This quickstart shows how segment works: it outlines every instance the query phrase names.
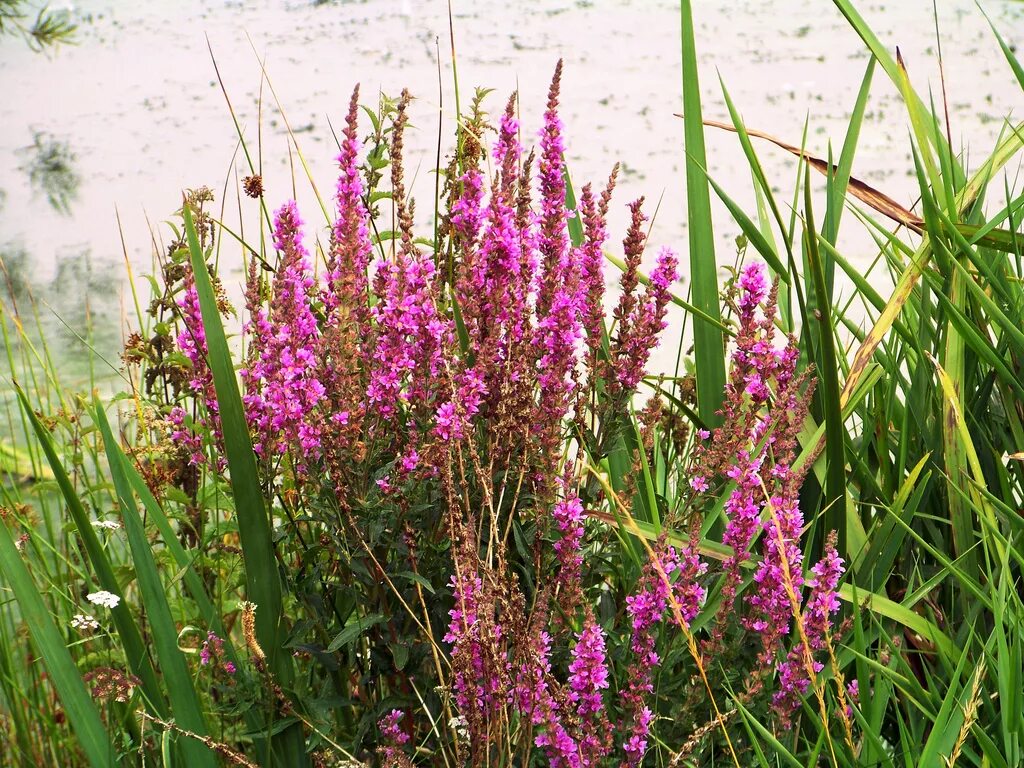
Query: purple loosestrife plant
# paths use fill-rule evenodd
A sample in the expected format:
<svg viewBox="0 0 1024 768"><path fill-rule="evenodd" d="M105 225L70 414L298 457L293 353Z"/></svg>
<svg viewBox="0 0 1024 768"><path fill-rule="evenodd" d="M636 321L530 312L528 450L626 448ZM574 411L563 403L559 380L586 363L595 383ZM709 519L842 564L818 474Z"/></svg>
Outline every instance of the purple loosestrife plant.
<svg viewBox="0 0 1024 768"><path fill-rule="evenodd" d="M540 321L538 328L538 341L539 353L537 381L539 389L539 401L534 419L542 453L548 463L541 471L551 472L561 433L561 421L568 415L577 383L577 367L580 361L583 336L580 320L581 301L579 276L571 268L568 275L563 275L564 282L554 289L549 311Z"/></svg>
<svg viewBox="0 0 1024 768"><path fill-rule="evenodd" d="M248 386L245 402L250 420L257 437L253 446L264 459L271 459L287 450L292 450L298 468L302 469L320 456L321 434L317 407L325 393L325 387L316 375L319 328L310 304L316 293L306 250L302 241L302 223L295 202L287 202L275 215L274 244L282 256L273 282L271 311L265 314L260 307L253 307L249 327L252 363L242 374ZM255 293L258 289L250 285L250 292Z"/></svg>
<svg viewBox="0 0 1024 768"><path fill-rule="evenodd" d="M618 339L617 355L615 359L615 373L618 387L625 392L632 392L643 377L646 364L662 330L666 327L666 311L670 296L669 288L677 276L678 258L670 248L662 248L659 252L656 266L651 275L650 284L642 299L634 308L632 316L625 318Z"/></svg>
<svg viewBox="0 0 1024 768"><path fill-rule="evenodd" d="M448 633L442 639L451 645L454 672L453 689L456 703L461 714L471 723L477 723L496 716L507 673L506 665L494 663L493 647L502 643L503 627L493 616L493 600L488 600L482 579L477 574L464 572L453 576L450 584L453 590L454 606L449 613L450 620Z"/></svg>
<svg viewBox="0 0 1024 768"><path fill-rule="evenodd" d="M654 551L657 559L646 564L640 590L626 598L626 612L631 622L631 648L633 659L628 671L628 683L620 694L621 708L625 717L622 728L625 765L634 766L640 764L647 748L653 714L647 700L653 692L653 674L661 659L656 649L656 631L672 601L672 623L676 623L675 608L687 627L699 613L708 592L699 582L708 567L701 561L692 543L679 552L662 539L658 541Z"/></svg>
<svg viewBox="0 0 1024 768"><path fill-rule="evenodd" d="M461 268L462 274L456 286L456 294L465 323L477 333L481 330L488 279L487 258L480 245L481 228L486 212L483 206L484 188L483 174L474 168L466 171L460 178L462 192L452 204L450 219L452 228L462 253Z"/></svg>
<svg viewBox="0 0 1024 768"><path fill-rule="evenodd" d="M371 364L371 376L366 395L368 405L380 419L387 421L392 420L406 400L403 390L405 379L415 366L414 349L410 337L417 332L414 305L417 297L409 297L406 258L399 257L389 260L382 257L376 263L375 290L378 300L372 311L378 334Z"/></svg>
<svg viewBox="0 0 1024 768"><path fill-rule="evenodd" d="M377 749L384 768L410 768L413 764L404 753L402 748L409 742L410 738L409 734L403 730L400 724L404 714L401 710L393 709L378 722L378 728L381 738L382 746Z"/></svg>
<svg viewBox="0 0 1024 768"><path fill-rule="evenodd" d="M798 348L792 336L779 346L775 342L776 286L769 287L762 264L750 264L739 273L735 303L740 327L732 357L724 408L724 424L712 434L701 432L692 463L701 470L689 479L693 491L706 493L715 474L720 473L733 485L724 505L727 520L722 541L734 550L724 563L723 605L733 608L741 578L740 566L751 557L751 547L760 535L759 556L751 584L743 598L741 626L758 636L762 649L757 661L762 671L778 670L780 684L773 701L785 717L807 690L809 680L801 640L793 638L794 599L798 601L804 584L802 538L804 521L798 498L803 475L793 469L799 431L805 419L811 384L806 373L797 373ZM830 615L839 608L834 592L842 573L842 562L831 546L822 562L812 568L813 578L805 585L812 589L802 619L811 653L820 649L830 626ZM713 640L704 646L710 653L720 647L731 612L727 610L718 619Z"/></svg>
<svg viewBox="0 0 1024 768"><path fill-rule="evenodd" d="M788 722L791 713L800 706L800 698L807 693L812 674L816 675L823 667L823 663L814 658L815 653L825 648L826 639L830 633L832 615L838 611L840 606L836 590L844 571L844 562L837 552L833 543L829 542L823 558L811 568L813 576L806 582L811 591L804 605L801 620L804 637L791 650L785 660L778 665L779 687L773 697L773 705L779 708L784 722Z"/></svg>
<svg viewBox="0 0 1024 768"><path fill-rule="evenodd" d="M358 138L358 86L351 97L338 163L339 171L335 196L337 217L332 229L324 282L320 291L325 317L319 341L317 366L325 391L320 410L321 447L339 497L344 498L353 473L351 459L362 453L363 425L367 409L366 398L372 339L368 272L372 254L369 213L363 199L367 192L359 167L361 144Z"/></svg>
<svg viewBox="0 0 1024 768"><path fill-rule="evenodd" d="M454 398L458 385L451 379L454 363L448 355L454 344L454 320L441 311L440 282L432 255L421 252L414 242L412 231L412 214L407 205L401 161L404 128L408 120L407 109L410 97L405 91L398 105L392 137L391 159L392 195L395 202L400 232L400 245L377 258L373 289L378 299L371 312L376 325L375 348L371 356L369 384L366 391L367 407L380 421L379 437L390 440L394 435L393 427L400 411L410 410L415 418L410 424L400 465L406 473L419 453L418 446L431 421L437 425L437 436L454 438L463 432L466 410ZM477 378L469 377L461 383L468 397L475 397Z"/></svg>
<svg viewBox="0 0 1024 768"><path fill-rule="evenodd" d="M536 309L537 319L537 379L539 400L534 418L534 430L540 445L540 476L555 472L555 458L563 419L568 415L577 388L584 341L583 315L586 309L587 287L579 259L569 259L568 216L565 201L566 187L564 175L562 125L557 110L561 73L561 60L557 66L550 90L540 143L541 151L539 178L541 208L536 239L540 260Z"/></svg>
<svg viewBox="0 0 1024 768"><path fill-rule="evenodd" d="M588 615L572 649L568 672L569 700L575 705L576 713L581 721L581 734L579 742L581 765L594 767L610 751L611 743L605 725L608 721L603 692L609 688L609 674L605 633L592 617Z"/></svg>
<svg viewBox="0 0 1024 768"><path fill-rule="evenodd" d="M580 261L586 292L586 298L583 324L586 330L587 342L592 358L590 362L591 376L596 375L596 358L601 345L604 328L604 315L603 300L605 292L605 282L603 268L604 257L603 249L607 236L605 222L619 167L615 165L599 201L595 201L590 184L584 186L581 192L580 210L585 230L585 242L574 252L574 259Z"/></svg>
<svg viewBox="0 0 1024 768"><path fill-rule="evenodd" d="M802 585L800 473L792 469L809 388L792 339L775 344L775 291L757 265L741 271L735 305L739 324L720 429L699 435L689 478L670 472L654 496L664 527L626 586L607 575L618 550L605 512L632 505L643 456L664 424L659 408L645 409L637 444L618 438L632 429L631 406L666 318L679 261L672 249L660 249L648 281L640 273L646 239L641 199L631 204L618 302L606 329L603 253L614 172L600 196L584 187L578 212L567 210L558 66L548 95L534 180L532 153L524 153L513 95L494 129L493 174L487 172L483 139L490 131L477 109L446 182L447 215L434 249L413 237L413 212L403 181L402 144L410 97L398 101L389 135L376 123L366 170L361 167L354 92L338 159L335 218L325 254L307 253L297 205L288 201L273 217L278 267L268 282L251 262L247 290L245 404L267 489L274 489L302 552L285 563L297 603L328 606L297 642L320 664L332 656L322 643L368 615L386 617L336 653L347 654L346 698L375 709L382 764L408 767L413 744L457 758L453 764L505 765L509 755L543 754L548 766L641 766L670 705L655 688L655 675L679 675L678 645L705 606L711 575L697 545L703 495L723 492L725 518L723 542L734 550L723 568L719 613L702 638L705 651L725 645L725 624L760 639L759 669L779 672L778 706L791 707L807 689L808 672L792 643L792 594L810 589L800 617L811 652L821 651L830 630L842 561L828 556ZM202 333L177 340L194 367L189 388L211 400ZM594 480L615 449L634 465L616 499ZM390 199L394 237L374 242L373 202ZM429 724L393 706L414 706L424 690L444 712ZM171 417L189 450L200 455L203 443L188 442L189 419L183 410ZM392 186L385 198L376 187L385 142ZM685 545L668 537L683 511L691 513ZM571 247L568 223L579 215L584 239ZM181 310L189 327L197 306L187 289ZM690 686L686 698L707 709L703 688ZM743 566L755 575L741 595ZM313 255L326 265L316 278Z"/></svg>
<svg viewBox="0 0 1024 768"><path fill-rule="evenodd" d="M746 599L753 612L743 621L746 627L760 634L762 642L762 664L770 664L782 638L788 634L790 614L780 563L783 554L794 561L794 588L798 589L802 556L799 544L803 521L797 498L803 476L791 470L797 434L804 421L810 389L806 374L796 374L796 341L790 337L782 346L775 346L776 288L768 285L762 264L744 266L737 280L738 295L735 303L739 324L723 409L723 425L711 435L702 435L694 451L693 466L701 468L689 479L692 490L705 492L714 474L721 474L732 486L724 506L726 521L723 542L733 550L725 562L725 580L722 587L723 603L733 605L741 579L741 566L750 559L752 545L762 531L762 559L755 572L753 594ZM711 649L721 640L730 615L726 613L717 625ZM765 513L765 501L769 499L777 515Z"/></svg>
<svg viewBox="0 0 1024 768"><path fill-rule="evenodd" d="M562 123L558 113L558 103L563 62L559 59L550 88L540 143L539 181L541 206L537 244L541 262L538 278L539 292L537 303L537 315L542 320L547 317L553 305L555 292L566 279L567 258L569 246L567 227L568 212L565 203L566 184L564 175Z"/></svg>
<svg viewBox="0 0 1024 768"><path fill-rule="evenodd" d="M213 378L207 362L208 352L199 299L194 279L190 269L186 272L185 291L178 305L181 310L185 327L179 333L177 338L178 346L192 364L192 373L187 385L197 394L207 394L213 385Z"/></svg>
<svg viewBox="0 0 1024 768"><path fill-rule="evenodd" d="M357 135L358 85L352 94L340 153L338 157L339 174L336 186L336 219L333 227L323 297L328 317L327 326L338 326L347 322L350 316L354 317L361 336L366 339L369 335L368 279L367 275L372 253L369 231L369 215L363 199L366 192L359 170L359 154L362 147Z"/></svg>
<svg viewBox="0 0 1024 768"><path fill-rule="evenodd" d="M553 546L558 563L557 586L569 595L562 604L567 612L572 613L581 599L579 592L583 562L582 544L585 531L583 526L584 514L583 507L577 495L567 488L567 483L562 481L564 497L556 502L552 508L552 516L558 532L558 537Z"/></svg>
<svg viewBox="0 0 1024 768"><path fill-rule="evenodd" d="M177 302L184 327L179 332L176 339L179 348L191 364L187 385L188 392L205 403L206 417L198 416L193 420L181 405L175 405L168 416L171 427L171 439L189 453L189 463L197 467L206 463L202 435L208 431L215 444L220 444L221 430L217 398L212 374L207 358L208 352L199 299L190 267L186 267L185 289L181 299Z"/></svg>
<svg viewBox="0 0 1024 768"><path fill-rule="evenodd" d="M563 722L563 712L549 685L552 669L550 660L552 638L546 631L535 629L532 635L533 641L528 650L528 657L524 668L519 676L515 692L515 698L522 713L539 732L535 736L534 745L541 748L547 756L551 766L578 768L581 764L580 749L578 743L568 732Z"/></svg>
<svg viewBox="0 0 1024 768"><path fill-rule="evenodd" d="M670 248L662 248L659 252L655 269L651 275L649 286L643 295L638 295L639 270L646 240L642 227L647 217L642 213L643 197L630 204L631 222L624 242L625 266L620 282L620 299L613 313L616 326L610 349L610 386L614 393L628 397L636 388L643 376L650 354L657 342L657 337L666 325L666 312L670 297L670 287L677 277L678 258Z"/></svg>

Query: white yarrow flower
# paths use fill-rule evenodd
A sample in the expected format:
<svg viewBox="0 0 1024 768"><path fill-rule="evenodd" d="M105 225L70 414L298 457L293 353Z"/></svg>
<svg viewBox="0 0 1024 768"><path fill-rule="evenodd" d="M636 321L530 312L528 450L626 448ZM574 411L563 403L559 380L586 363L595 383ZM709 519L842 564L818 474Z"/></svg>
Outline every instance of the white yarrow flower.
<svg viewBox="0 0 1024 768"><path fill-rule="evenodd" d="M120 603L120 597L105 590L87 594L87 600L91 603L113 609Z"/></svg>
<svg viewBox="0 0 1024 768"><path fill-rule="evenodd" d="M99 622L91 616L86 614L75 614L70 623L72 627L81 631L93 631L99 628L100 626Z"/></svg>
<svg viewBox="0 0 1024 768"><path fill-rule="evenodd" d="M110 531L119 530L121 526L120 522L107 520L93 520L91 524L96 528Z"/></svg>
<svg viewBox="0 0 1024 768"><path fill-rule="evenodd" d="M449 725L455 732L458 738L467 743L469 739L468 723L463 714L450 718Z"/></svg>

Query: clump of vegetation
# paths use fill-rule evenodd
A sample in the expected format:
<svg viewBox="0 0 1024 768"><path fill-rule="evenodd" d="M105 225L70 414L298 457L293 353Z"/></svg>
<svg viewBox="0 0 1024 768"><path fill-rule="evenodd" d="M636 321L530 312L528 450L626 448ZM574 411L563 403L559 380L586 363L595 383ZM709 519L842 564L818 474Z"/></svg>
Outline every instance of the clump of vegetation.
<svg viewBox="0 0 1024 768"><path fill-rule="evenodd" d="M67 10L51 11L45 5L34 9L27 0L0 0L0 35L18 36L33 50L39 52L54 48L61 44L73 44L77 27L69 18Z"/></svg>
<svg viewBox="0 0 1024 768"><path fill-rule="evenodd" d="M28 173L31 186L35 192L44 194L51 208L64 215L70 215L71 204L77 199L80 177L75 168L76 158L68 143L43 132L36 131L33 135L33 144L19 151L27 157L21 169Z"/></svg>
<svg viewBox="0 0 1024 768"><path fill-rule="evenodd" d="M340 144L338 179L321 235L252 168L243 185L266 229L243 243L245 298L234 306L224 285L226 224L213 218L209 188L187 192L148 305L141 304L123 355L124 390L112 405L63 392L58 370L32 342L6 346L20 382L7 419L23 432L32 478L3 485L0 574L13 595L0 614L0 723L17 761L39 763L58 750L67 764L193 762L199 765L568 766L715 765L1017 765L1022 759L1021 533L1024 340L1015 319L1021 305L1020 196L999 171L1024 149L1024 126L1013 126L973 173L952 153L946 131L846 0L836 0L873 55L836 165L776 140L799 158L800 215L782 216L746 128L729 105L761 204L751 217L706 176L690 7L682 3L691 295L678 296L678 256L666 248L647 261L644 200L634 200L620 249L605 227L617 171L601 187L569 185L558 108L561 66L555 71L535 150L523 136L515 94L492 116L481 91L459 123L431 237L417 233L402 168L410 95L363 110L370 123L362 141L358 91L352 95ZM855 145L876 65L895 81L907 107L922 199L917 213L852 176ZM838 232L848 206L872 232L896 289L887 300L842 255ZM712 190L724 200L747 243L719 287L708 203ZM694 325L678 371L649 373L649 356L674 312ZM864 332L836 297L837 273L850 279L871 328ZM826 208L817 228L809 170L824 172ZM1002 46L1024 90L1024 70Z"/></svg>

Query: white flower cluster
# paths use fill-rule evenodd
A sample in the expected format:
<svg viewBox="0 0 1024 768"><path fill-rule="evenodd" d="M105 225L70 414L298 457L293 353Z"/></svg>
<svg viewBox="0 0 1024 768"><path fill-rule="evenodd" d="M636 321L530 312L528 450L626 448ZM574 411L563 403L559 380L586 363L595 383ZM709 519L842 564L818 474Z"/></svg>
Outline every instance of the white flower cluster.
<svg viewBox="0 0 1024 768"><path fill-rule="evenodd" d="M91 524L98 529L103 529L109 531L114 531L121 528L120 522L107 520L93 520Z"/></svg>
<svg viewBox="0 0 1024 768"><path fill-rule="evenodd" d="M72 627L78 630L86 632L90 632L99 628L100 626L99 622L91 616L86 614L75 614L70 623Z"/></svg>
<svg viewBox="0 0 1024 768"><path fill-rule="evenodd" d="M468 723L466 719L463 715L457 715L459 716L452 717L449 722L449 727L453 729L459 739L464 743L468 743L469 737Z"/></svg>
<svg viewBox="0 0 1024 768"><path fill-rule="evenodd" d="M87 600L91 603L113 609L120 603L120 597L105 590L87 594Z"/></svg>

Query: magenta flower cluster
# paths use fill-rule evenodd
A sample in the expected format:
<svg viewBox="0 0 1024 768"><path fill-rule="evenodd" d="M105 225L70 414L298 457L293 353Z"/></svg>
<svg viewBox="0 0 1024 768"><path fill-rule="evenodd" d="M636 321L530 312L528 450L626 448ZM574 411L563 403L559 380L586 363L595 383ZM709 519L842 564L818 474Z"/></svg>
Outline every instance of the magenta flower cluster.
<svg viewBox="0 0 1024 768"><path fill-rule="evenodd" d="M340 153L337 159L339 171L336 187L336 218L332 233L331 248L328 255L326 280L321 295L328 317L328 326L336 326L347 323L351 315L361 335L367 335L369 330L369 309L366 303L368 284L367 270L371 261L372 249L368 211L363 198L366 191L359 168L361 145L357 135L356 116L358 108L358 87L353 92Z"/></svg>
<svg viewBox="0 0 1024 768"><path fill-rule="evenodd" d="M367 404L386 421L392 419L403 406L423 406L429 402L431 382L438 381L444 370L444 350L452 343L453 329L450 319L441 316L436 305L436 275L433 259L415 250L403 249L393 256L381 256L376 263L375 292L379 299L372 309L372 316L378 330L377 344L372 357L370 382L367 392Z"/></svg>
<svg viewBox="0 0 1024 768"><path fill-rule="evenodd" d="M558 583L570 589L579 582L581 576L582 558L581 547L584 534L583 520L584 516L583 506L575 493L567 493L565 497L556 502L552 508L552 517L559 533L559 538L554 544L554 550L559 564Z"/></svg>
<svg viewBox="0 0 1024 768"><path fill-rule="evenodd" d="M639 270L644 244L642 200L631 205L632 224L623 247L628 257L613 328L605 328L603 256L606 214L615 176L599 198L585 186L578 211L567 210L562 126L558 113L559 70L552 85L540 137L536 211L512 100L497 126L492 179L475 165L453 173L448 237L457 256L450 265L413 239L397 151L393 152L392 188L399 232L371 258L370 213L359 166L355 95L341 148L336 196L337 213L322 279L315 277L297 205L289 201L274 214L275 271L268 281L253 267L248 279L244 401L255 448L266 467L282 460L300 484L328 478L341 489L338 453L354 456L370 445L387 467L365 493L395 494L405 480L448 489L452 605L443 637L451 672L446 678L451 704L477 740L487 739L493 723L523 722L552 767L590 768L618 755L625 766L640 766L654 736L654 674L662 661L658 637L669 632L689 633L707 598L707 570L694 539L681 546L658 540L625 607L629 645L616 648L611 620L598 620L586 580L589 494L575 452L565 446L584 424L588 398L602 396L624 411L640 383L666 317L679 262L673 250L661 249L645 290ZM732 356L723 427L700 434L690 489L700 495L726 483L724 543L733 550L725 565L722 604L732 611L744 566L757 556L752 585L743 597L742 625L761 639L763 668L778 670L777 707L793 709L811 681L804 652L784 642L792 636L793 596L809 591L799 617L811 654L822 649L828 637L844 563L832 548L804 583L798 474L791 465L805 406L794 343L774 344L774 292L760 266L749 266L739 274L737 308L740 329ZM537 520L534 559L557 569L526 620L505 613L519 584L492 570L499 534L486 544L457 483L471 475L483 484L493 471L479 447L495 447L527 458L516 468ZM215 426L217 414L194 286L188 286L181 304L186 330L177 342L194 366L189 387L204 395ZM402 765L410 734L400 726L402 711L393 710L378 722L385 765ZM196 463L203 457L187 413L177 408L170 421ZM199 655L204 665L220 655L220 640L211 632ZM623 654L625 673L613 691L609 654ZM584 238L573 246L568 229L573 216L581 220ZM484 495L484 506L495 517L504 502ZM400 150L401 116L392 139Z"/></svg>
<svg viewBox="0 0 1024 768"><path fill-rule="evenodd" d="M471 437L481 415L515 407L544 458L534 479L552 474L563 429L588 374L582 350L599 346L602 333L604 219L611 188L597 202L588 191L584 197L585 239L578 247L570 244L566 192L556 74L540 136L539 212L531 208L513 100L502 116L494 149L495 176L488 182L480 168L470 167L459 175L450 210L451 236L460 252L453 276L439 272L434 255L419 247L413 237L397 153L391 169L401 231L371 264L370 217L360 173L354 96L339 158L340 171L336 189L337 218L333 228L324 281L314 277L296 204L289 201L274 216L274 242L280 258L269 282L252 266L247 288L245 403L257 453L270 463L287 454L297 475L310 475L345 427L366 416L364 435L398 447L394 472L377 483L387 493L415 472L435 473L437 461L424 459ZM639 383L664 318L678 259L663 249L646 295L629 318L629 339L610 360L627 394ZM362 378L362 396L342 403L338 393L355 378Z"/></svg>
<svg viewBox="0 0 1024 768"><path fill-rule="evenodd" d="M844 562L834 547L830 545L821 561L814 565L811 570L813 575L806 584L810 587L810 593L804 606L801 619L807 648L800 642L792 649L784 661L779 664L779 687L773 698L773 704L784 712L791 712L799 706L800 698L807 694L812 672L816 674L822 670L824 663L812 657L814 653L825 648L826 639L831 629L831 616L838 611L840 606L837 594L837 587L844 571ZM855 697L859 689L855 686L848 691Z"/></svg>
<svg viewBox="0 0 1024 768"><path fill-rule="evenodd" d="M250 423L256 434L254 449L264 458L273 457L291 447L297 447L299 456L305 460L319 455L321 440L319 424L308 416L317 412L317 407L326 390L318 375L318 343L320 332L311 305L316 293L307 253L302 240L302 223L295 202L287 202L275 215L274 243L281 256L281 263L273 281L271 309L267 314L257 297L249 296L250 320L248 330L251 364L241 372L248 389L244 398Z"/></svg>
<svg viewBox="0 0 1024 768"><path fill-rule="evenodd" d="M792 467L798 435L806 412L808 395L797 372L798 349L792 337L779 347L775 342L775 291L769 287L762 264L749 264L738 274L736 307L740 327L732 357L724 410L725 424L714 432L701 431L693 465L702 468L690 480L691 488L700 494L709 490L711 477L719 471L732 486L724 506L727 519L722 541L733 550L725 564L726 578L722 588L723 604L732 606L741 577L740 567L751 558L755 541L759 539L760 559L755 563L752 586L745 592L742 625L761 640L760 664L777 670L780 682L773 701L782 713L793 711L810 682L804 650L812 654L822 649L834 613L839 606L835 591L844 565L833 547L828 548L823 560L811 568L813 578L804 583L804 557L800 542L805 522L799 503L800 476ZM794 613L799 613L810 649L805 649L793 632ZM798 604L805 585L811 592L801 611ZM786 639L792 640L790 652L782 653ZM822 666L816 660L811 666L816 673Z"/></svg>
<svg viewBox="0 0 1024 768"><path fill-rule="evenodd" d="M384 766L401 766L410 765L401 750L410 740L409 734L403 730L400 724L404 714L401 710L393 709L378 721L377 725L382 744L379 750Z"/></svg>
<svg viewBox="0 0 1024 768"><path fill-rule="evenodd" d="M206 462L202 434L208 431L216 442L220 439L221 431L218 407L212 372L207 359L208 352L199 299L191 269L186 272L185 289L178 305L183 321L183 326L176 339L179 348L189 361L191 369L187 384L191 393L206 404L206 414L190 414L179 404L171 409L168 418L171 428L171 440L188 454L190 464L198 466Z"/></svg>
<svg viewBox="0 0 1024 768"><path fill-rule="evenodd" d="M602 691L608 688L608 674L604 633L600 626L591 620L577 636L577 643L573 650L573 658L569 666L569 674L570 700L576 704L577 711L582 717L603 712Z"/></svg>
<svg viewBox="0 0 1024 768"><path fill-rule="evenodd" d="M236 667L231 661L224 658L223 639L212 631L209 631L200 650L200 663L204 666L209 666L213 668L219 668L229 675L234 675L236 671Z"/></svg>
<svg viewBox="0 0 1024 768"><path fill-rule="evenodd" d="M483 600L483 580L475 574L464 573L452 576L450 584L453 590L454 606L449 613L450 619L449 628L443 640L451 645L452 656L457 662L452 686L457 706L461 712L488 715L494 711L500 691L500 679L506 670L493 670L489 666L485 649L491 642L499 643L502 638L502 628L500 623L485 621L481 613L489 607L487 601Z"/></svg>
<svg viewBox="0 0 1024 768"><path fill-rule="evenodd" d="M630 668L627 686L622 696L626 722L622 725L627 735L623 746L627 765L639 765L647 748L653 714L646 701L653 692L653 673L661 660L656 648L656 628L669 610L669 622L687 628L699 613L708 593L699 581L708 568L692 545L679 549L661 544L656 551L656 559L648 562L638 591L626 599L626 611L631 621L631 647L635 661Z"/></svg>
<svg viewBox="0 0 1024 768"><path fill-rule="evenodd" d="M619 386L626 391L632 391L639 383L643 375L643 367L636 361L646 361L657 343L660 333L666 326L667 305L670 299L669 288L677 276L678 258L670 248L663 248L658 252L657 263L651 274L648 289L631 314L619 321L625 326L620 332L622 354L616 360L616 375Z"/></svg>
<svg viewBox="0 0 1024 768"><path fill-rule="evenodd" d="M397 709L392 710L379 721L378 728L384 740L395 746L400 746L408 742L409 738L408 734L401 730L399 723L402 718L404 713Z"/></svg>

